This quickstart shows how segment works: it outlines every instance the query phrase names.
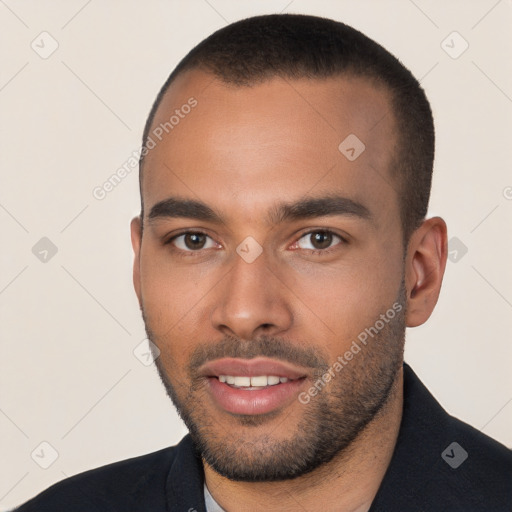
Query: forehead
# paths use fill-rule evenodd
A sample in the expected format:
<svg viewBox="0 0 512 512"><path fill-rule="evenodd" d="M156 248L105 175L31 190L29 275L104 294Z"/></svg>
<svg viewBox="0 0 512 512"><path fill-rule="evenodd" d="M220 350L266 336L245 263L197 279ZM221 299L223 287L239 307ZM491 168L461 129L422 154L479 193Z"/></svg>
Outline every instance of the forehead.
<svg viewBox="0 0 512 512"><path fill-rule="evenodd" d="M374 195L373 201L379 203L396 202L396 188L390 176L390 168L395 146L395 123L387 91L357 77L294 80L282 78L275 78L249 87L227 84L210 74L195 69L181 74L168 90L157 112L149 133L155 144L144 160L144 206L150 206L170 195L179 195L224 204L237 199L249 208L280 199L293 200L313 192L337 190L355 199Z"/></svg>

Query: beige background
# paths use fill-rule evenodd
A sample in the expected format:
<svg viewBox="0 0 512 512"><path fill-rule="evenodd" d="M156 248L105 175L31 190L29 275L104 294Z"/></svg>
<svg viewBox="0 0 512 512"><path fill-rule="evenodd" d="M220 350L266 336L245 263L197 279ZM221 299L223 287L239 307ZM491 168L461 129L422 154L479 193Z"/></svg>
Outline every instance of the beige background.
<svg viewBox="0 0 512 512"><path fill-rule="evenodd" d="M229 22L254 14L276 12L316 13L347 22L377 40L401 59L421 79L434 109L438 140L431 214L441 214L448 222L451 237L457 237L469 251L448 264L443 291L436 311L427 325L408 331L406 359L448 411L512 447L512 320L512 236L512 143L511 2L503 0L457 1L271 1L243 2L231 0L155 1L30 1L0 0L1 65L0 70L1 181L0 194L1 251L0 300L1 351L0 368L0 510L7 510L66 476L116 460L150 452L177 442L186 432L164 392L153 366L146 366L132 353L145 337L131 281L131 252L128 223L139 207L136 169L100 202L92 195L138 148L144 120L159 87L180 58L205 36ZM48 237L59 251L44 264L31 251L41 237ZM52 39L40 32L47 31L60 46L45 60L31 48L31 41L40 53L51 49ZM470 45L457 59L450 57L465 44L458 36L446 37L456 30ZM59 456L46 470L39 466L51 463L54 448Z"/></svg>

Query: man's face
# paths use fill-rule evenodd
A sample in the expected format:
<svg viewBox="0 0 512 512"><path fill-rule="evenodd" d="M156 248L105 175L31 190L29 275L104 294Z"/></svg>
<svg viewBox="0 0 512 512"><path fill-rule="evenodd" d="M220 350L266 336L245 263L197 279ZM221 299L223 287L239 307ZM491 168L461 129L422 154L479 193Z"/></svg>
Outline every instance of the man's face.
<svg viewBox="0 0 512 512"><path fill-rule="evenodd" d="M135 283L149 336L162 352L156 366L165 385L207 463L226 477L242 480L275 480L294 477L316 468L346 447L384 405L402 362L404 330L403 246L396 183L389 171L396 142L394 120L386 93L361 79L289 80L278 78L250 87L230 86L199 70L183 73L169 89L158 111L152 130L180 111L168 132L145 157L143 186L145 218L140 250L137 221L131 226L136 248ZM192 96L198 102L194 109L182 108Z"/></svg>

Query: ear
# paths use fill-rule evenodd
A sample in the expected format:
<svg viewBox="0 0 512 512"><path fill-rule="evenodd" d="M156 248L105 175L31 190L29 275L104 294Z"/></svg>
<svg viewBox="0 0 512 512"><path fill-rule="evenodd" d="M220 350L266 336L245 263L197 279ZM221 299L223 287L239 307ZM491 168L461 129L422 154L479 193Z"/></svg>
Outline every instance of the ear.
<svg viewBox="0 0 512 512"><path fill-rule="evenodd" d="M138 217L133 218L130 225L131 233L131 240L134 253L133 274L133 281L135 292L139 301L139 305L142 309L141 285L140 278L140 255L142 239L142 226L140 216L136 216Z"/></svg>
<svg viewBox="0 0 512 512"><path fill-rule="evenodd" d="M430 316L438 300L447 259L447 229L445 221L438 216L427 220L413 233L408 244L405 273L406 277L407 305L406 323L407 327L414 327L423 324Z"/></svg>

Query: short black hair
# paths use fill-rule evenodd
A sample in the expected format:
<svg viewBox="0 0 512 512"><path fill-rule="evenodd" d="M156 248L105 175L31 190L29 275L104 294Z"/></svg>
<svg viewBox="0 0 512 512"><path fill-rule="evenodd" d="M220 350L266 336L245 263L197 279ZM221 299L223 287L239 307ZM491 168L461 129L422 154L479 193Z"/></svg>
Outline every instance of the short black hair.
<svg viewBox="0 0 512 512"><path fill-rule="evenodd" d="M145 147L156 112L167 90L176 77L187 70L198 69L210 73L224 82L242 87L249 86L277 77L292 79L308 78L319 79L343 76L363 77L377 86L382 86L390 92L392 110L398 131L398 140L393 157L390 171L398 187L403 238L406 243L412 233L426 217L431 187L435 139L431 108L420 83L400 61L380 45L352 27L330 19L301 14L271 14L244 19L220 29L202 41L182 59L163 85L150 111L143 134L143 147ZM140 172L141 202L142 198L142 157Z"/></svg>

